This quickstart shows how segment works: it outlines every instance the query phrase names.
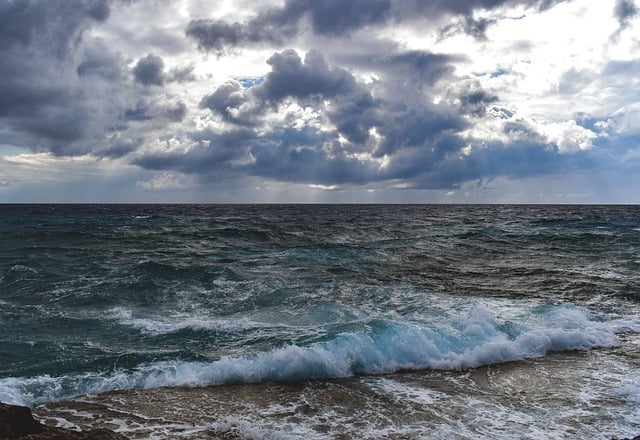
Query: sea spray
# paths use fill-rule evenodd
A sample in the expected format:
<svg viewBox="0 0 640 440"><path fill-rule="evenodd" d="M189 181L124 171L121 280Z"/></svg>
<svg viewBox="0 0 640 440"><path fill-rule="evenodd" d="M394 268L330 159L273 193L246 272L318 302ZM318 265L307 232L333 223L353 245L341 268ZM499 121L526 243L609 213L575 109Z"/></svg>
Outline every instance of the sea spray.
<svg viewBox="0 0 640 440"><path fill-rule="evenodd" d="M66 398L80 394L92 394L121 389L142 389L172 386L200 386L235 383L250 383L274 381L296 381L344 377L366 374L380 374L423 369L456 370L538 357L554 351L583 350L599 347L611 347L619 344L613 326L590 320L587 312L574 307L564 305L547 309L545 315L534 310L520 323L499 321L485 308L474 309L467 319L450 323L448 331L422 324L376 319L367 323L368 331L347 332L338 334L328 341L314 343L307 346L288 345L241 357L226 357L210 362L163 361L143 364L133 369L76 374L61 377L41 376L33 378L0 378L0 400L29 405ZM531 326L527 321L536 321L539 326ZM203 327L197 322L196 329Z"/></svg>

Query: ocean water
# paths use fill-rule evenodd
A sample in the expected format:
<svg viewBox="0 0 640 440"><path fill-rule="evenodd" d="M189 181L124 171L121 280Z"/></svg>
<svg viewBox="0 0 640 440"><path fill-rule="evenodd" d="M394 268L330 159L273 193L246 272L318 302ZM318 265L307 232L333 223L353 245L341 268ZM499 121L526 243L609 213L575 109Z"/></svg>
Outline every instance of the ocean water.
<svg viewBox="0 0 640 440"><path fill-rule="evenodd" d="M403 438L479 439L484 438L624 438L640 434L640 207L631 206L265 205L0 205L0 401L28 405L46 423L78 429L107 426L133 438L268 438Z"/></svg>

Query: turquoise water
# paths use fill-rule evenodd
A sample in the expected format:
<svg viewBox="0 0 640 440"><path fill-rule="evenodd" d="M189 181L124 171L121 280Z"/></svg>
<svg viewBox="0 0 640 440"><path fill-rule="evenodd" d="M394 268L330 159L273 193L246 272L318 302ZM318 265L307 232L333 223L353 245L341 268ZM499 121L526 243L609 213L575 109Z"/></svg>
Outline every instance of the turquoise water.
<svg viewBox="0 0 640 440"><path fill-rule="evenodd" d="M195 387L228 384L300 383L348 378L377 382L376 376L392 374L452 374L527 360L543 363L559 352L593 352L612 378L604 389L621 415L611 427L619 432L640 433L634 413L640 401L640 373L633 370L638 349L635 337L640 331L640 208L618 206L418 206L73 205L0 205L0 401L30 405L49 404L76 396L124 390Z"/></svg>

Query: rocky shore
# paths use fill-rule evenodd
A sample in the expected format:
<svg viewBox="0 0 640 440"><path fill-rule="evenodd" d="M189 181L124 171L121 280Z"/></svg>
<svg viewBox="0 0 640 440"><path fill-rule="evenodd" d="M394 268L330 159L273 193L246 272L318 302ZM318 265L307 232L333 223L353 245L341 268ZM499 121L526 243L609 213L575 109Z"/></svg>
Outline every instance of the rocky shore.
<svg viewBox="0 0 640 440"><path fill-rule="evenodd" d="M38 440L129 440L123 435L105 428L82 431L78 431L67 429L47 426L40 423L34 419L30 408L26 407L6 404L0 402L0 440L9 439ZM640 435L630 438L623 438L619 440L640 440Z"/></svg>
<svg viewBox="0 0 640 440"><path fill-rule="evenodd" d="M106 429L98 429L81 432L67 429L46 426L36 421L33 417L31 410L27 407L11 405L0 403L0 439L48 440L128 440L125 436Z"/></svg>

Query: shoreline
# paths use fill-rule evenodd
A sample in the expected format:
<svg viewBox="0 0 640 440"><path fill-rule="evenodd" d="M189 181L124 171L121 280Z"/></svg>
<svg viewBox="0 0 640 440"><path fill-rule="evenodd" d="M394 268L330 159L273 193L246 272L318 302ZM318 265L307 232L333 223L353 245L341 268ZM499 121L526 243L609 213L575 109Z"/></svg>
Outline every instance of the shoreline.
<svg viewBox="0 0 640 440"><path fill-rule="evenodd" d="M44 404L34 408L35 417L49 424L59 423L63 418L67 427L74 429L109 428L134 440L150 438L303 438L307 439L342 438L447 438L476 439L485 438L508 439L512 438L535 439L559 436L566 438L639 439L634 406L610 395L612 383L602 376L596 383L586 372L602 371L613 348L586 352L554 353L547 358L494 365L459 372L430 370L410 371L386 375L296 382L270 382L199 387L165 387L140 390L115 391ZM579 383L575 382L576 375L584 379Z"/></svg>
<svg viewBox="0 0 640 440"><path fill-rule="evenodd" d="M101 428L81 431L77 431L58 427L47 426L34 419L32 411L29 407L10 405L0 402L0 439L50 440L129 440L125 436L105 428Z"/></svg>

